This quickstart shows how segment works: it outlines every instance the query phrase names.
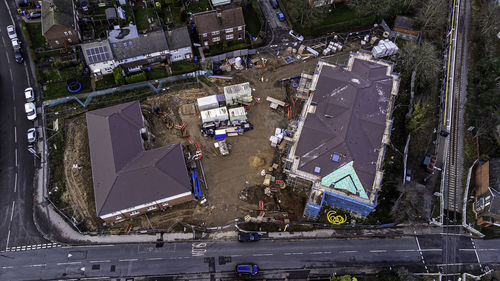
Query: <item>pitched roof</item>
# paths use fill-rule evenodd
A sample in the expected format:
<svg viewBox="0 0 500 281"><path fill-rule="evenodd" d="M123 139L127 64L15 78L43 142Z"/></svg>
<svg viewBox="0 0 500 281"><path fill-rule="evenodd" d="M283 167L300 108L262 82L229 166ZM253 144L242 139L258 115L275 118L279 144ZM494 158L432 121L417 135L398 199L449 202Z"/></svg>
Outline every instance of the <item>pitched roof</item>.
<svg viewBox="0 0 500 281"><path fill-rule="evenodd" d="M73 4L72 0L42 0L41 15L42 30L42 34L45 34L52 26L56 25L60 25L69 28L75 29L74 15Z"/></svg>
<svg viewBox="0 0 500 281"><path fill-rule="evenodd" d="M296 149L295 155L300 157L298 170L325 177L341 167L349 163L355 172L349 173L354 180L349 181L355 186L345 188L355 189L362 193L361 188L369 195L375 178L377 160L386 124L386 117L393 85L393 78L386 75L388 66L370 61L358 59L354 59L351 72L340 67L323 64L311 103L316 105L315 112L307 114ZM357 186L355 182L362 183L361 187ZM351 175L357 175L358 180Z"/></svg>
<svg viewBox="0 0 500 281"><path fill-rule="evenodd" d="M170 50L180 49L186 47L191 47L191 41L187 27L188 26L181 26L172 29L166 32L166 37L168 46Z"/></svg>
<svg viewBox="0 0 500 281"><path fill-rule="evenodd" d="M498 214L500 215L500 158L497 158L489 160L489 185L492 196L493 197L491 203L489 211L493 213Z"/></svg>
<svg viewBox="0 0 500 281"><path fill-rule="evenodd" d="M105 61L113 60L113 56L111 50L108 40L102 40L104 41L99 41L88 43L80 44L82 51L85 60L88 65Z"/></svg>
<svg viewBox="0 0 500 281"><path fill-rule="evenodd" d="M183 153L180 144L175 144L147 151L143 147L140 131L143 127L143 119L139 102L135 101L92 111L86 113L94 188L94 192L97 216L101 216L173 196L190 191L190 182L187 172Z"/></svg>
<svg viewBox="0 0 500 281"><path fill-rule="evenodd" d="M168 46L167 41L165 35L163 31L157 31L144 34L142 34L137 37L119 41L111 42L111 47L113 51L116 60L121 60L135 57L168 50Z"/></svg>
<svg viewBox="0 0 500 281"><path fill-rule="evenodd" d="M194 23L199 34L230 28L232 28L245 25L243 13L241 7L234 7L218 11L215 10L193 14ZM220 17L216 14L220 13Z"/></svg>

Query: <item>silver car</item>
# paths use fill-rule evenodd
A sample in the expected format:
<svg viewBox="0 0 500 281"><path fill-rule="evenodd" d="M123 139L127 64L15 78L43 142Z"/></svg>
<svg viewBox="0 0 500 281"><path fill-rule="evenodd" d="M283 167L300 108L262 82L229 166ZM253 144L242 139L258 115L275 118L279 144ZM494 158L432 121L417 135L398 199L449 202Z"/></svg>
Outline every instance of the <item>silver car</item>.
<svg viewBox="0 0 500 281"><path fill-rule="evenodd" d="M29 130L28 128L27 135L27 139L29 144L31 144L37 141L37 132L35 128L30 128Z"/></svg>
<svg viewBox="0 0 500 281"><path fill-rule="evenodd" d="M28 87L30 88L26 88L24 92L25 98L27 102L33 102L35 100L34 91L32 87Z"/></svg>
<svg viewBox="0 0 500 281"><path fill-rule="evenodd" d="M11 40L15 38L17 38L17 34L14 26L13 25L9 25L8 27L7 25L7 31L8 35Z"/></svg>
<svg viewBox="0 0 500 281"><path fill-rule="evenodd" d="M30 120L35 120L37 116L36 109L36 107L34 103L30 102L26 103L25 104L25 111L27 115L27 119Z"/></svg>

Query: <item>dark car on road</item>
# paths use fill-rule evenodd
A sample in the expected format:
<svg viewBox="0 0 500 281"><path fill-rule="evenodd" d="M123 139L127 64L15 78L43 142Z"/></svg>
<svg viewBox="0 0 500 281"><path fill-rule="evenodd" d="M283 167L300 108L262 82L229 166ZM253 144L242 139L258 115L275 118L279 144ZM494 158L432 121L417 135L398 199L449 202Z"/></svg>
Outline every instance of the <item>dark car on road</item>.
<svg viewBox="0 0 500 281"><path fill-rule="evenodd" d="M241 242L252 242L259 241L260 239L260 237L258 233L256 232L240 232L238 235L238 240Z"/></svg>
<svg viewBox="0 0 500 281"><path fill-rule="evenodd" d="M14 50L15 61L18 63L23 63L24 60L21 52L18 48L17 50Z"/></svg>
<svg viewBox="0 0 500 281"><path fill-rule="evenodd" d="M236 273L239 275L256 275L258 272L258 266L254 264L240 264L236 265Z"/></svg>

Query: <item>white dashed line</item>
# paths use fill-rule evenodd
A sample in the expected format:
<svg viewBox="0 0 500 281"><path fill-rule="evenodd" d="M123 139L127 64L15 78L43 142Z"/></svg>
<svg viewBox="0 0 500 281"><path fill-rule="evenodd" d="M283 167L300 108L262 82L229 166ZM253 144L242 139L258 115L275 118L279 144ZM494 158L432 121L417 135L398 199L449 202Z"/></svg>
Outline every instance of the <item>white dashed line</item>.
<svg viewBox="0 0 500 281"><path fill-rule="evenodd" d="M271 256L274 254L254 254L251 256L257 256L255 257L262 256Z"/></svg>
<svg viewBox="0 0 500 281"><path fill-rule="evenodd" d="M12 266L2 266L2 269L11 269L14 267Z"/></svg>
<svg viewBox="0 0 500 281"><path fill-rule="evenodd" d="M230 255L230 257L241 257L243 255Z"/></svg>
<svg viewBox="0 0 500 281"><path fill-rule="evenodd" d="M339 253L355 253L358 251L339 251Z"/></svg>
<svg viewBox="0 0 500 281"><path fill-rule="evenodd" d="M95 261L90 261L90 263L107 263L111 261L109 260L99 260Z"/></svg>
<svg viewBox="0 0 500 281"><path fill-rule="evenodd" d="M12 202L12 206L10 220L11 222L13 220L14 210L15 205L15 201Z"/></svg>
<svg viewBox="0 0 500 281"><path fill-rule="evenodd" d="M81 262L66 262L64 263L57 263L57 265L70 265L77 264L81 264Z"/></svg>
<svg viewBox="0 0 500 281"><path fill-rule="evenodd" d="M131 262L139 260L137 259L123 259L118 261L122 262Z"/></svg>
<svg viewBox="0 0 500 281"><path fill-rule="evenodd" d="M14 138L16 144L17 142L17 129L18 128L14 127ZM14 111L15 113L15 110Z"/></svg>
<svg viewBox="0 0 500 281"><path fill-rule="evenodd" d="M8 232L6 246L6 251L10 250L8 248L8 247L10 236L10 230L9 228Z"/></svg>
<svg viewBox="0 0 500 281"><path fill-rule="evenodd" d="M18 164L17 149L18 148L15 148L15 165L17 168Z"/></svg>
<svg viewBox="0 0 500 281"><path fill-rule="evenodd" d="M155 258L148 258L144 260L152 261L157 260L162 260L166 258L157 257Z"/></svg>
<svg viewBox="0 0 500 281"><path fill-rule="evenodd" d="M17 185L18 175L16 171L15 176L14 189L14 193L18 192L17 191Z"/></svg>
<svg viewBox="0 0 500 281"><path fill-rule="evenodd" d="M386 250L371 250L368 252L373 253L384 253L388 251Z"/></svg>
<svg viewBox="0 0 500 281"><path fill-rule="evenodd" d="M26 265L23 267L42 267L47 265L45 264L36 264L32 265Z"/></svg>
<svg viewBox="0 0 500 281"><path fill-rule="evenodd" d="M315 255L320 255L325 253L323 252L313 252L310 254Z"/></svg>

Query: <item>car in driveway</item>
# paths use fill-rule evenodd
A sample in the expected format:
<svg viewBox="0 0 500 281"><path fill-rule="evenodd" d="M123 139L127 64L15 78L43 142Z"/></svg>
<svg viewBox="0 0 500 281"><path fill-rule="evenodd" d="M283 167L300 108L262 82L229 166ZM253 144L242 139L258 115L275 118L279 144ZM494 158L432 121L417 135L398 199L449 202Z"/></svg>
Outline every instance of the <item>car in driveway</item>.
<svg viewBox="0 0 500 281"><path fill-rule="evenodd" d="M18 38L17 37L17 35L14 25L11 25L7 26L7 32L10 39Z"/></svg>
<svg viewBox="0 0 500 281"><path fill-rule="evenodd" d="M18 63L23 63L24 60L20 49L16 49L15 51L14 49L14 53L15 61Z"/></svg>
<svg viewBox="0 0 500 281"><path fill-rule="evenodd" d="M25 98L27 102L33 102L35 100L34 91L32 87L28 87L30 88L26 88L24 91Z"/></svg>
<svg viewBox="0 0 500 281"><path fill-rule="evenodd" d="M236 273L239 275L256 275L258 272L258 266L255 264L249 263L247 264L240 264L236 265Z"/></svg>
<svg viewBox="0 0 500 281"><path fill-rule="evenodd" d="M27 132L27 139L29 144L31 144L37 141L38 137L37 132L35 128L29 128Z"/></svg>
<svg viewBox="0 0 500 281"><path fill-rule="evenodd" d="M238 237L238 241L243 242L255 242L260 240L260 236L259 233L255 232L239 232Z"/></svg>
<svg viewBox="0 0 500 281"><path fill-rule="evenodd" d="M289 33L289 35L296 39L300 41L303 41L304 39L304 37L300 34L294 31L295 30L290 30Z"/></svg>
<svg viewBox="0 0 500 281"><path fill-rule="evenodd" d="M25 111L28 120L35 120L37 116L36 109L36 107L34 103L30 102L26 103L25 104Z"/></svg>
<svg viewBox="0 0 500 281"><path fill-rule="evenodd" d="M284 15L281 11L277 11L279 12L276 12L276 15L280 22L281 20L281 22L285 21L285 19Z"/></svg>

